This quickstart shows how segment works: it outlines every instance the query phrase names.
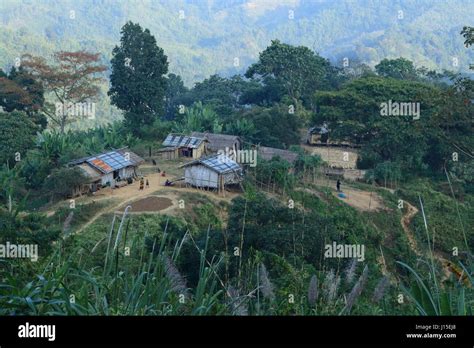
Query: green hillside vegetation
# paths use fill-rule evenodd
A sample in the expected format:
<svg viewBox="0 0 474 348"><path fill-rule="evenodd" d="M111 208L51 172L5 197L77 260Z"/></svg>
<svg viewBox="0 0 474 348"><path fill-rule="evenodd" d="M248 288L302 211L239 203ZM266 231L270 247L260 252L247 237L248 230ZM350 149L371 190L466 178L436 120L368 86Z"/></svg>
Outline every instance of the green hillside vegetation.
<svg viewBox="0 0 474 348"><path fill-rule="evenodd" d="M472 60L472 54L462 48L462 41L458 34L462 27L462 23L467 23L474 13L472 2L455 0L436 2L425 0L406 2L381 1L374 7L369 0L337 3L330 1L301 1L294 7L283 1L270 6L264 2L251 7L248 1L216 2L177 1L157 2L137 1L133 3L117 3L106 1L96 1L93 5L78 3L73 0L41 2L22 0L18 1L2 1L0 8L0 18L2 25L0 53L0 65L5 68L14 64L14 60L25 52L45 56L59 50L76 50L85 48L103 54L104 63L110 61L112 49L118 41L120 29L129 19L149 29L170 58L171 71L183 76L188 86L215 73L227 76L242 72L257 58L259 53L275 38L294 45L304 45L340 63L343 57L373 65L385 58L395 58L403 56L421 65L434 69L453 69L452 57L458 57L459 69L465 72L466 63ZM234 66L234 57L239 57L239 66ZM180 19L180 11L184 11L184 18ZM290 19L290 9L295 17Z"/></svg>
<svg viewBox="0 0 474 348"><path fill-rule="evenodd" d="M2 167L0 171L0 242L38 243L40 260L0 259L0 315L308 315L473 315L474 175L473 144L474 84L466 75L426 68L406 58L380 59L373 69L364 67L357 71L337 66L310 47L272 39L248 65L248 69L204 78L192 88L185 86L186 73L174 68L183 63L161 46L160 37L147 29L151 17L144 16L143 20L109 28L83 29L93 37L115 37L109 52L110 61L96 62L93 41L75 40L91 52L63 52L70 65L66 70L38 57L35 49L21 67L21 80L11 73L0 72L0 103L4 109L0 116ZM222 197L203 190L180 187L159 187L124 198L119 194L130 187L119 188L105 200L92 196L75 198L78 204L71 206L71 189L85 182L75 167L66 166L71 160L126 146L149 161L143 167L143 175L159 175L151 164L167 133L173 131L188 133L195 131L240 135L246 149L258 144L296 152L293 164L278 156L266 161L259 157L257 167L246 167L243 183ZM341 198L334 189L335 181L322 173L326 165L301 138L307 128L326 123L332 139L357 145L358 167L367 171L360 183L343 180L343 191L364 193L380 205L378 209L362 209ZM82 119L63 113L66 122L57 125L48 113L58 89L81 86L68 96L77 102L100 97L104 69L99 64L108 64L110 103L123 113L124 119L88 129ZM185 205L161 212L129 212L123 208L141 197L163 195ZM326 257L326 246L335 243L364 245L364 259ZM419 114L384 116L380 110L387 101L419 103ZM50 7L23 0L20 7L8 1L1 5L12 18L18 9L45 11ZM167 179L182 176L181 160L157 161ZM196 21L187 23L193 41L217 31ZM472 51L473 33L468 27L455 33L461 43L455 50ZM366 32L383 29L356 12L351 21ZM125 10L135 17L144 6L119 5L107 16L120 17ZM322 3L318 18L339 18L339 12L329 3ZM258 26L272 28L272 17L262 8L263 14L252 18ZM170 17L169 5L148 3L147 9ZM186 16L199 18L203 5L187 5ZM75 35L77 24L64 24L62 32L49 35ZM54 12L41 23L33 23L30 31L55 22ZM106 3L98 3L92 19L108 22L100 17ZM77 63L84 70L79 79L69 73ZM293 38L301 36L289 26L278 28ZM161 36L174 35L177 25L164 30ZM385 4L375 16L380 16L393 5ZM429 14L445 7L427 8ZM207 67L197 71L208 77ZM192 67L206 65L196 60ZM69 10L63 1L58 8ZM409 20L411 5L405 9ZM221 42L209 40L207 46ZM345 32L332 26L335 33Z"/></svg>

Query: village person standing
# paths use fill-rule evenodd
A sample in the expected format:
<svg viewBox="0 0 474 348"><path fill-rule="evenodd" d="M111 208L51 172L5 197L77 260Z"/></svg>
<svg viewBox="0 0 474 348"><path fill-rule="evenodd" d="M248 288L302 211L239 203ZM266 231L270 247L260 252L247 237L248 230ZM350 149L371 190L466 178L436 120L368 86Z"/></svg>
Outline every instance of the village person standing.
<svg viewBox="0 0 474 348"><path fill-rule="evenodd" d="M341 191L340 188L341 183L339 179L338 178L336 185L337 191L340 192Z"/></svg>
<svg viewBox="0 0 474 348"><path fill-rule="evenodd" d="M140 183L139 190L143 190L144 188L144 181L143 176L140 180Z"/></svg>

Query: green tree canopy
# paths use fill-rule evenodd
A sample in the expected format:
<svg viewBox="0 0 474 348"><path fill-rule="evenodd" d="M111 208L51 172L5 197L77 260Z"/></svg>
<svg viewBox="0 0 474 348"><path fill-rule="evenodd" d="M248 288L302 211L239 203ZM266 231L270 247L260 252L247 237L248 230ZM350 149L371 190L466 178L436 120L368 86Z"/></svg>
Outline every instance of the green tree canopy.
<svg viewBox="0 0 474 348"><path fill-rule="evenodd" d="M307 98L312 93L317 90L326 89L330 86L331 76L336 76L336 70L331 65L328 60L323 58L308 48L303 46L294 46L283 43L277 40L273 40L270 45L264 51L260 53L258 62L251 65L245 74L247 78L256 77L261 77L263 82L274 79L276 80L278 84L284 87L286 94L294 100Z"/></svg>
<svg viewBox="0 0 474 348"><path fill-rule="evenodd" d="M466 47L471 47L469 46L474 45L474 27L464 26L462 32L461 30L461 34L465 39L464 43ZM474 69L474 64L470 64L470 69Z"/></svg>
<svg viewBox="0 0 474 348"><path fill-rule="evenodd" d="M316 114L313 120L315 124L327 122L330 129L330 138L344 140L363 145L362 157L371 161L364 166L371 167L382 161L400 161L412 171L416 168L421 169L429 144L427 140L432 132L429 127L437 108L437 99L440 95L440 91L433 86L419 82L379 77L368 77L350 81L338 92L316 92L315 101L320 107L320 112ZM414 115L384 116L381 111L383 105L391 104L411 103L414 109L419 106L419 120Z"/></svg>
<svg viewBox="0 0 474 348"><path fill-rule="evenodd" d="M201 132L221 133L223 128L218 116L212 108L206 105L204 105L200 102L195 102L192 106L187 108L183 119L178 122L174 125L173 131L179 133L187 134L194 131Z"/></svg>
<svg viewBox="0 0 474 348"><path fill-rule="evenodd" d="M396 59L384 59L375 66L375 69L378 75L384 77L388 77L408 80L417 78L417 71L413 64L413 62L404 58L398 58Z"/></svg>
<svg viewBox="0 0 474 348"><path fill-rule="evenodd" d="M247 135L248 141L266 146L281 148L287 148L291 145L299 143L299 128L301 124L296 114L290 113L287 105L283 104L277 104L271 108L259 107L255 107L242 113L239 117L250 121L254 126L255 131L249 132Z"/></svg>
<svg viewBox="0 0 474 348"><path fill-rule="evenodd" d="M143 30L139 24L128 22L122 27L120 45L113 49L111 62L112 68L110 79L111 86L108 93L113 104L125 112L125 122L134 132L138 132L140 126L152 124L155 119L164 112L164 101L167 81L164 75L168 73L168 61L163 49L157 46L155 38L148 29Z"/></svg>
<svg viewBox="0 0 474 348"><path fill-rule="evenodd" d="M28 113L32 113L37 111L44 105L44 89L40 82L35 79L34 76L29 73L21 66L18 68L12 67L8 76L5 74L0 74L0 105L8 112L15 110L20 111L24 111Z"/></svg>
<svg viewBox="0 0 474 348"><path fill-rule="evenodd" d="M165 96L165 119L171 120L175 117L177 112L179 111L178 108L183 98L188 91L182 80L181 76L171 73L170 73L166 79L167 84Z"/></svg>
<svg viewBox="0 0 474 348"><path fill-rule="evenodd" d="M34 146L34 140L38 127L29 116L22 112L15 111L10 113L0 113L0 163L4 163L9 162L10 166L14 164L16 159L26 158L26 151ZM20 158L15 155L20 154Z"/></svg>
<svg viewBox="0 0 474 348"><path fill-rule="evenodd" d="M210 105L222 119L228 118L232 113L241 108L245 104L251 104L259 102L261 98L260 96L262 88L261 84L253 80L246 80L239 75L235 75L229 78L222 77L218 75L213 75L196 84L181 100L184 105L191 105L192 103L201 101L203 104Z"/></svg>

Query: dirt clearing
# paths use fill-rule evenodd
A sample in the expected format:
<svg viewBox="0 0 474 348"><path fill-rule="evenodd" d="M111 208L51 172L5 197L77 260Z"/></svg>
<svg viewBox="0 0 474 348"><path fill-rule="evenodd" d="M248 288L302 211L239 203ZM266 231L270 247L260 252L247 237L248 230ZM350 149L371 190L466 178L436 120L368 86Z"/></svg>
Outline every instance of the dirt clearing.
<svg viewBox="0 0 474 348"><path fill-rule="evenodd" d="M128 205L132 206L130 212L134 213L141 212L155 212L163 210L173 206L173 202L170 198L155 196L149 196L133 202L132 202L121 207L119 211L123 211Z"/></svg>
<svg viewBox="0 0 474 348"><path fill-rule="evenodd" d="M377 193L373 192L365 191L350 188L345 188L342 193L347 197L343 198L338 196L339 192L335 191L332 193L335 197L349 205L361 211L376 211L384 209L385 207L381 198Z"/></svg>
<svg viewBox="0 0 474 348"><path fill-rule="evenodd" d="M316 181L318 185L327 187L331 189L333 195L339 200L355 208L360 211L376 211L386 209L386 207L383 202L383 200L376 192L360 190L346 185L344 181L341 186L342 192L338 192L335 190L336 186L336 181L328 179L321 179ZM342 193L346 196L343 198L339 196L339 193Z"/></svg>

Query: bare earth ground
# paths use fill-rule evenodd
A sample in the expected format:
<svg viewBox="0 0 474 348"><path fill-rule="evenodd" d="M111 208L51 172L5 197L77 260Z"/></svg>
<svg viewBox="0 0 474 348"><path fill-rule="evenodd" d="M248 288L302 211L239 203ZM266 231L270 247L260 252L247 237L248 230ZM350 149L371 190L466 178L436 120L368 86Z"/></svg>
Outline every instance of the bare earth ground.
<svg viewBox="0 0 474 348"><path fill-rule="evenodd" d="M409 242L410 248L418 255L422 254L421 253L418 249L415 237L414 237L412 232L409 226L414 216L418 213L418 209L409 203L408 202L404 202L407 206L407 212L403 215L401 219L401 223L402 227L405 232Z"/></svg>
<svg viewBox="0 0 474 348"><path fill-rule="evenodd" d="M401 224L407 236L411 249L419 256L423 255L419 249L415 238L409 226L413 218L419 211L416 207L405 201L404 204L408 205L407 206L407 212L403 215L401 220ZM440 252L433 250L433 258L437 260L441 264L443 271L441 282L442 282L449 278L452 272L450 268L451 263L442 256ZM430 256L430 252L426 252L426 257L428 260Z"/></svg>
<svg viewBox="0 0 474 348"><path fill-rule="evenodd" d="M146 197L132 202L124 205L119 209L122 213L126 207L130 205L130 213L145 212L154 212L166 210L168 208L173 206L173 201L167 197L151 196Z"/></svg>
<svg viewBox="0 0 474 348"><path fill-rule="evenodd" d="M377 193L373 192L364 191L350 188L345 188L341 190L346 196L346 198L339 197L337 191L332 193L340 200L357 209L361 211L375 211L380 210L384 208L383 201Z"/></svg>
<svg viewBox="0 0 474 348"><path fill-rule="evenodd" d="M76 199L76 204L86 204L95 201L99 201L112 199L117 203L110 207L110 206L98 211L93 217L75 233L79 233L96 221L103 214L112 212L121 213L127 205L132 205L131 213L150 213L154 212L175 215L177 211L180 194L184 192L197 193L204 195L215 201L225 201L229 202L240 194L235 192L226 192L224 196L218 194L210 191L201 190L190 187L186 187L181 184L177 184L174 186L164 186L166 180L173 180L181 177L180 170L172 170L168 171L166 166L160 165L161 171L165 170L168 174L164 177L159 173L154 172L157 168L148 164L140 167L145 179L148 179L150 187L139 191L139 181L136 181L129 185L115 189L108 188L101 190L92 196L84 196ZM169 172L175 174L170 176Z"/></svg>
<svg viewBox="0 0 474 348"><path fill-rule="evenodd" d="M355 208L360 211L375 211L382 210L386 208L381 197L375 192L361 190L350 187L346 185L343 181L341 185L341 191L346 195L345 199L338 196L338 192L336 190L336 181L329 179L319 179L316 183L321 186L327 186L332 190L332 194L339 200Z"/></svg>

